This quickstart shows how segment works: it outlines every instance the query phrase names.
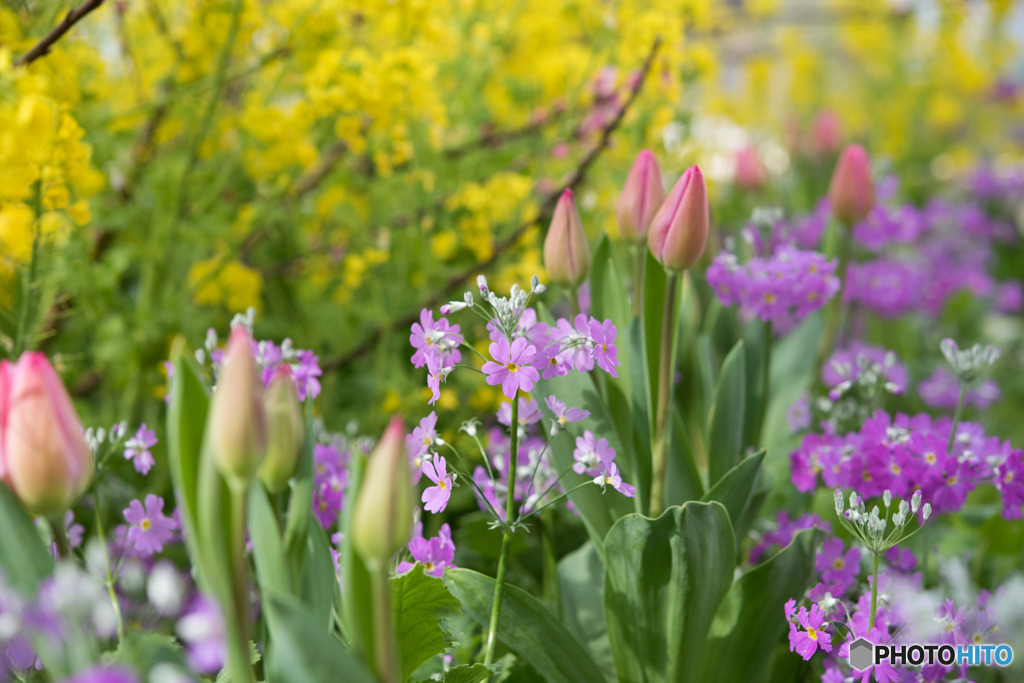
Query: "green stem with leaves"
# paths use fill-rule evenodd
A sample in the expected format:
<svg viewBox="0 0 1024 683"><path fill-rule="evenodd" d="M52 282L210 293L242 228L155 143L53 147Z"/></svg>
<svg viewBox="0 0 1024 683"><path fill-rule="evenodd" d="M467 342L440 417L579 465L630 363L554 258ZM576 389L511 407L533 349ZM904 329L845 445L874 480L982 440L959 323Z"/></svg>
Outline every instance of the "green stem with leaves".
<svg viewBox="0 0 1024 683"><path fill-rule="evenodd" d="M632 315L634 319L639 319L642 312L642 302L644 275L644 271L646 259L646 249L638 245L633 245L630 249L632 253L633 266L632 281L632 298L631 303Z"/></svg>
<svg viewBox="0 0 1024 683"><path fill-rule="evenodd" d="M669 435L671 392L674 376L674 359L672 355L672 346L675 323L676 296L679 273L670 273L668 280L663 311L658 378L658 389L655 418L655 437L652 452L652 474L649 513L651 517L657 517L663 511Z"/></svg>
<svg viewBox="0 0 1024 683"><path fill-rule="evenodd" d="M513 397L511 406L510 435L511 440L510 449L510 461L508 471L508 479L505 520L502 532L502 540L497 571L494 596L485 649L484 665L493 664L504 583L513 531L512 526L514 507L514 494L518 454L518 397Z"/></svg>

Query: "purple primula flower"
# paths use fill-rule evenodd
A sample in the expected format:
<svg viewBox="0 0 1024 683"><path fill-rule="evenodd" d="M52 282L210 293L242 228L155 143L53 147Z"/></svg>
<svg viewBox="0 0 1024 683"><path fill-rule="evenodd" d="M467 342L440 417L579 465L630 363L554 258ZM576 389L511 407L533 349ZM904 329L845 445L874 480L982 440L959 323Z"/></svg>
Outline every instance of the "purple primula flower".
<svg viewBox="0 0 1024 683"><path fill-rule="evenodd" d="M889 635L887 629L876 626L868 631L867 626L867 617L865 616L862 620L854 618L849 626L852 634L848 641L842 644L838 653L840 659L849 660L849 644L859 638L863 638L873 645L886 644L889 640ZM899 674L892 665L887 661L872 666L862 671L853 671L853 680L858 680L862 683L869 683L873 680L877 683L896 683L899 679Z"/></svg>
<svg viewBox="0 0 1024 683"><path fill-rule="evenodd" d="M856 580L860 570L860 549L853 545L844 553L844 544L841 538L831 538L825 541L816 559L816 571L820 572L823 581L841 586L844 592L851 587Z"/></svg>
<svg viewBox="0 0 1024 683"><path fill-rule="evenodd" d="M417 535L407 546L414 561L424 565L424 572L429 575L441 578L447 568L456 568L453 562L455 549L449 525L445 522L440 529L438 536L428 540ZM402 561L397 565L396 574L402 574L414 568L414 562Z"/></svg>
<svg viewBox="0 0 1024 683"><path fill-rule="evenodd" d="M495 360L485 362L481 370L487 375L486 382L491 385L502 385L504 395L510 400L515 399L517 391L529 392L540 378L539 372L530 364L536 356L536 348L528 343L525 338L517 338L510 345L507 339L503 338L490 344L489 352Z"/></svg>
<svg viewBox="0 0 1024 683"><path fill-rule="evenodd" d="M564 318L558 320L553 338L561 347L561 356L578 371L588 372L594 368L595 363L593 351L593 343L590 337L590 325L587 316L581 313L576 316L573 323Z"/></svg>
<svg viewBox="0 0 1024 683"><path fill-rule="evenodd" d="M442 360L440 355L434 354L429 354L427 358L428 380L427 384L432 393L432 396L428 403L432 405L440 398L440 384L445 381L452 368L442 366Z"/></svg>
<svg viewBox="0 0 1024 683"><path fill-rule="evenodd" d="M603 469L600 475L594 477L594 483L599 485L604 489L607 484L626 497L635 497L635 488L623 481L616 464L613 462L603 462Z"/></svg>
<svg viewBox="0 0 1024 683"><path fill-rule="evenodd" d="M143 423L133 437L126 442L124 454L125 458L132 460L136 471L144 475L148 474L155 461L150 449L158 443L154 431L150 429Z"/></svg>
<svg viewBox="0 0 1024 683"><path fill-rule="evenodd" d="M221 610L215 602L200 594L196 596L186 614L177 622L176 631L184 643L188 665L194 671L201 674L211 674L220 671L224 667L226 652L226 641L224 625Z"/></svg>
<svg viewBox="0 0 1024 683"><path fill-rule="evenodd" d="M533 308L526 307L521 314L512 333L513 338L524 337L533 346L541 348L549 344L550 340L547 324L538 322L537 313ZM487 322L488 337L493 341L499 341L505 335L495 321Z"/></svg>
<svg viewBox="0 0 1024 683"><path fill-rule="evenodd" d="M822 368L822 378L826 387L832 390L829 395L830 399L836 400L859 380L870 379L872 382L882 380L887 390L897 395L904 392L908 383L908 372L906 366L900 363L894 353L883 348L869 345L854 341L849 347L835 352Z"/></svg>
<svg viewBox="0 0 1024 683"><path fill-rule="evenodd" d="M1003 515L1006 520L1018 520L1022 518L1022 506L1024 506L1024 451L1017 449L1011 452L994 470L994 479L996 487L1002 496Z"/></svg>
<svg viewBox="0 0 1024 683"><path fill-rule="evenodd" d="M564 428L566 424L576 422L586 418L590 416L590 412L586 410L573 407L569 407L562 401L550 394L545 400L547 407L554 415L558 427Z"/></svg>
<svg viewBox="0 0 1024 683"><path fill-rule="evenodd" d="M413 485L418 484L422 473L422 465L426 456L430 453L430 449L437 437L436 425L437 419L436 412L432 411L429 415L423 418L418 425L406 438L407 451L409 456Z"/></svg>
<svg viewBox="0 0 1024 683"><path fill-rule="evenodd" d="M128 529L126 540L138 554L145 557L161 551L164 544L171 540L178 525L174 519L163 514L164 500L154 494L148 494L145 500L145 508L139 500L133 500L124 512L125 519L130 525Z"/></svg>
<svg viewBox="0 0 1024 683"><path fill-rule="evenodd" d="M567 375L572 368L572 364L566 356L561 353L561 346L555 342L545 347L537 355L534 361L535 366L543 368L541 377L544 379L550 379L556 377Z"/></svg>
<svg viewBox="0 0 1024 683"><path fill-rule="evenodd" d="M307 398L314 399L320 394L321 386L318 378L323 374L318 362L318 357L310 350L300 350L298 354L298 362L292 365L292 374L300 402Z"/></svg>
<svg viewBox="0 0 1024 683"><path fill-rule="evenodd" d="M416 349L411 359L414 367L418 368L426 365L430 356L437 356L441 365L452 365L461 362L461 353L458 348L462 341L459 325L451 325L448 320L442 317L435 322L433 318L433 312L426 308L421 311L420 322L412 324L412 331L410 337L410 343Z"/></svg>
<svg viewBox="0 0 1024 683"><path fill-rule="evenodd" d="M789 636L790 650L798 653L805 661L810 659L819 647L826 652L831 652L832 648L830 635L823 625L824 615L817 604L811 606L810 612L803 606L797 615L797 620L802 630L796 628L796 624L791 623Z"/></svg>
<svg viewBox="0 0 1024 683"><path fill-rule="evenodd" d="M65 683L138 683L140 679L134 671L128 668L121 666L98 665L82 671L70 678L65 679Z"/></svg>
<svg viewBox="0 0 1024 683"><path fill-rule="evenodd" d="M959 399L960 383L954 374L946 367L940 366L927 378L918 385L918 390L921 398L928 407L937 410L954 410ZM987 379L974 386L970 386L966 389L964 397L964 404L984 410L1000 400L1001 392L995 380Z"/></svg>
<svg viewBox="0 0 1024 683"><path fill-rule="evenodd" d="M519 404L518 421L520 426L525 427L536 423L541 420L542 415L537 402L531 399L521 396L517 399ZM511 402L502 402L497 413L497 419L500 424L511 427Z"/></svg>
<svg viewBox="0 0 1024 683"><path fill-rule="evenodd" d="M592 319L589 325L590 334L594 344L593 349L594 360L598 367L612 375L612 377L618 377L615 369L620 363L617 358L617 348L614 343L617 332L616 327L610 319L602 322Z"/></svg>
<svg viewBox="0 0 1024 683"><path fill-rule="evenodd" d="M435 454L432 461L426 459L423 463L423 472L430 481L434 482L435 486L429 487L423 492L421 500L424 504L424 509L432 513L438 513L444 510L451 496L452 480L448 475L445 458L439 455Z"/></svg>
<svg viewBox="0 0 1024 683"><path fill-rule="evenodd" d="M589 430L585 430L584 435L576 438L576 448L573 453L574 460L573 469L577 474L585 474L591 477L598 477L605 469L606 464L611 463L615 457L615 452L610 446L608 440L604 438L598 438Z"/></svg>

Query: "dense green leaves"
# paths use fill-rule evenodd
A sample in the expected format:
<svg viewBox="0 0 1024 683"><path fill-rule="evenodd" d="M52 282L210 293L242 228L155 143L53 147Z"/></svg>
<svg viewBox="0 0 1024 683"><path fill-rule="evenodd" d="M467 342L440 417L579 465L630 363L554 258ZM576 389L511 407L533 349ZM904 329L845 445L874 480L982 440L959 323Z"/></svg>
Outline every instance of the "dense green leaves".
<svg viewBox="0 0 1024 683"><path fill-rule="evenodd" d="M787 599L800 597L809 585L814 570L815 552L823 532L816 529L806 529L797 533L789 545L766 561L747 572L735 582L715 619L706 646L699 679L702 683L715 683L719 681L743 681L753 683L765 680L770 672L772 653L786 629L783 607Z"/></svg>
<svg viewBox="0 0 1024 683"><path fill-rule="evenodd" d="M505 585L497 635L499 639L539 673L547 683L592 683L603 680L603 675L584 648L542 604L528 593L512 585ZM464 612L484 628L488 625L495 584L492 578L467 569L450 569L445 574L445 582L453 595L461 601Z"/></svg>
<svg viewBox="0 0 1024 683"><path fill-rule="evenodd" d="M691 502L681 507L670 507L661 517L653 520L636 514L627 516L616 523L606 539L605 605L609 636L620 680L627 682L695 681L709 627L722 599L731 585L735 562L733 535L727 512L720 503Z"/></svg>
<svg viewBox="0 0 1024 683"><path fill-rule="evenodd" d="M760 451L754 455L744 459L729 471L704 495L703 500L708 501L714 500L723 504L728 512L731 520L740 520L746 511L753 496L762 462L765 456L765 451Z"/></svg>
<svg viewBox="0 0 1024 683"><path fill-rule="evenodd" d="M709 448L708 453L709 485L712 486L730 469L739 462L744 446L744 431L742 427L745 419L746 399L746 372L743 342L738 341L723 362L715 392L709 419Z"/></svg>
<svg viewBox="0 0 1024 683"><path fill-rule="evenodd" d="M410 571L391 579L394 623L398 638L403 679L407 679L418 668L431 658L445 651L451 644L450 634L440 621L460 614L460 603L451 595L441 579L426 575L420 563Z"/></svg>

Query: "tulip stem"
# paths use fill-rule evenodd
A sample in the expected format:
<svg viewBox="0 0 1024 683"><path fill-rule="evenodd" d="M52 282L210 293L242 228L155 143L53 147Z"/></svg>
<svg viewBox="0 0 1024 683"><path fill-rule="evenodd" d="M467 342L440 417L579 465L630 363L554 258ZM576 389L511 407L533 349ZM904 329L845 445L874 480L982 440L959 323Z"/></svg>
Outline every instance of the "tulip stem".
<svg viewBox="0 0 1024 683"><path fill-rule="evenodd" d="M485 649L484 664L488 666L493 662L503 592L504 580L508 562L508 557L513 533L511 524L514 507L514 495L518 454L518 410L519 406L517 397L513 397L511 404L510 437L510 461L508 471L508 478L505 521L502 533L502 542L500 550L491 615ZM575 302L575 292L571 298Z"/></svg>
<svg viewBox="0 0 1024 683"><path fill-rule="evenodd" d="M254 681L249 648L249 637L248 581L245 560L246 485L238 483L233 483L229 486L231 499L231 589L234 614L228 625L229 641L228 663L232 682L237 683L250 683Z"/></svg>
<svg viewBox="0 0 1024 683"><path fill-rule="evenodd" d="M642 312L642 300L646 254L646 250L639 246L634 245L631 248L633 259L633 282L631 306L632 306L632 314L634 319L639 319Z"/></svg>
<svg viewBox="0 0 1024 683"><path fill-rule="evenodd" d="M580 309L578 295L579 291L578 287L572 287L569 291L569 299L571 314L574 322L576 316L580 314Z"/></svg>
<svg viewBox="0 0 1024 683"><path fill-rule="evenodd" d="M379 565L371 571L371 578L373 594L374 628L374 645L378 678L384 683L400 683L400 670L398 666L398 655L392 623L391 590L385 567Z"/></svg>
<svg viewBox="0 0 1024 683"><path fill-rule="evenodd" d="M652 454L652 468L651 495L649 508L651 518L660 515L664 508L664 498L669 430L669 417L674 365L672 346L675 323L676 294L679 274L672 271L669 276L666 290L661 332L658 388L655 419L655 439Z"/></svg>
<svg viewBox="0 0 1024 683"><path fill-rule="evenodd" d="M72 556L68 537L64 527L63 520L59 517L55 517L48 520L50 525L54 542L57 547L57 551L59 559L66 559Z"/></svg>

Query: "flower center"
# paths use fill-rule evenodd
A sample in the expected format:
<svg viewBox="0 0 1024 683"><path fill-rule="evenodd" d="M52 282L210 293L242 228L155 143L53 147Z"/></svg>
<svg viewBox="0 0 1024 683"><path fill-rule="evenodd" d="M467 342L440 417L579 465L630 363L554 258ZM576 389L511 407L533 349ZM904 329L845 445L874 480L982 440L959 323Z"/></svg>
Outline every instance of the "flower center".
<svg viewBox="0 0 1024 683"><path fill-rule="evenodd" d="M1010 472L1007 472L1004 478L1004 482L1008 483L1012 482L1014 474L1012 471L1008 471Z"/></svg>
<svg viewBox="0 0 1024 683"><path fill-rule="evenodd" d="M442 480L438 482L438 485L441 490L447 490L446 481Z"/></svg>
<svg viewBox="0 0 1024 683"><path fill-rule="evenodd" d="M933 452L929 452L925 454L925 460L930 464L935 464L937 460L937 455Z"/></svg>
<svg viewBox="0 0 1024 683"><path fill-rule="evenodd" d="M151 528L152 524L150 519L147 517L140 522L140 527L143 531L147 531Z"/></svg>
<svg viewBox="0 0 1024 683"><path fill-rule="evenodd" d="M513 363L509 363L505 366L509 372L517 372L519 368L518 368L517 364Z"/></svg>
<svg viewBox="0 0 1024 683"><path fill-rule="evenodd" d="M838 558L833 561L833 565L834 569L839 570L843 569L845 562L842 558Z"/></svg>
<svg viewBox="0 0 1024 683"><path fill-rule="evenodd" d="M897 475L901 473L901 469L899 465L895 463L893 463L890 467L892 473Z"/></svg>
<svg viewBox="0 0 1024 683"><path fill-rule="evenodd" d="M428 572L433 570L435 566L433 562L428 562L424 563L424 569Z"/></svg>
<svg viewBox="0 0 1024 683"><path fill-rule="evenodd" d="M957 483L958 479L956 476L952 476L948 478L947 483L950 485L954 485Z"/></svg>
<svg viewBox="0 0 1024 683"><path fill-rule="evenodd" d="M870 481L872 480L872 476L870 472L868 471L864 471L862 477L864 481Z"/></svg>
<svg viewBox="0 0 1024 683"><path fill-rule="evenodd" d="M810 627L807 631L808 636L813 640L817 641L817 633L815 629Z"/></svg>
<svg viewBox="0 0 1024 683"><path fill-rule="evenodd" d="M766 293L763 298L765 303L769 304L773 304L776 300L776 296L771 293Z"/></svg>

